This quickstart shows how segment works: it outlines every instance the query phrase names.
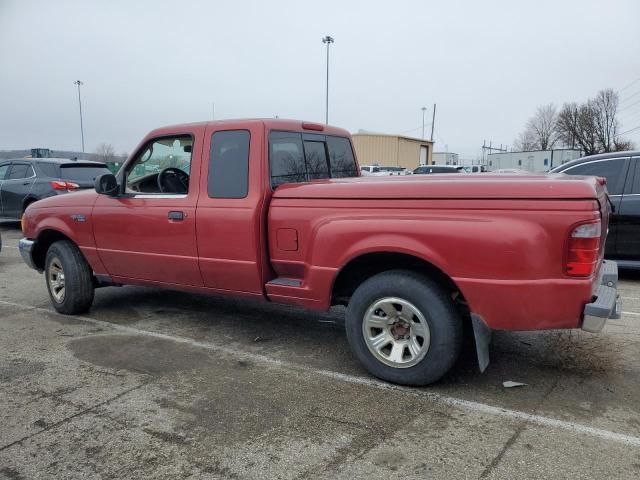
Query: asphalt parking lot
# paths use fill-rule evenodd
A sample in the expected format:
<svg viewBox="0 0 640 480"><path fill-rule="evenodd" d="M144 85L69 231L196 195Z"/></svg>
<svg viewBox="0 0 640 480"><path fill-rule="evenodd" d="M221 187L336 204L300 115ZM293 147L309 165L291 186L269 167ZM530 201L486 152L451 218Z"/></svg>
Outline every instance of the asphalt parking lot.
<svg viewBox="0 0 640 480"><path fill-rule="evenodd" d="M446 379L428 388L402 388L372 379L351 357L344 334L340 309L323 315L289 308L134 287L99 289L92 310L84 317L66 317L53 313L42 277L22 264L16 245L21 233L16 223L0 224L3 246L0 256L0 479L59 478L267 478L640 478L640 275L625 275L620 285L624 314L621 320L611 321L599 336L578 331L529 333L495 332L491 349L491 365L485 374L477 373L472 355L465 355ZM506 379L529 384L523 387L504 389Z"/></svg>

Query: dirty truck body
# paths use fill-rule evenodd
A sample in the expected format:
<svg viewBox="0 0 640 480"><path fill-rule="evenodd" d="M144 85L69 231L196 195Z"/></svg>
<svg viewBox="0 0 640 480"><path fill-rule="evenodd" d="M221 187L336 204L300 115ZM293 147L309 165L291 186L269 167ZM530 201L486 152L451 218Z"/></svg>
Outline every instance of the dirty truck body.
<svg viewBox="0 0 640 480"><path fill-rule="evenodd" d="M154 130L143 140L115 178L109 175L96 179L96 190L49 198L30 205L23 219L24 238L19 244L26 263L44 273L53 306L62 313L75 314L90 309L95 286L135 284L256 299L323 311L337 304L347 305L346 334L355 355L372 374L392 382L422 386L438 379L452 366L461 349L465 325L474 333L481 369L488 364L488 344L491 330L583 329L594 333L601 330L607 319L618 316L617 265L602 258L609 213L606 189L601 178L558 175L452 175L377 177L360 177L348 132L330 126L283 120L238 120L179 125Z"/></svg>

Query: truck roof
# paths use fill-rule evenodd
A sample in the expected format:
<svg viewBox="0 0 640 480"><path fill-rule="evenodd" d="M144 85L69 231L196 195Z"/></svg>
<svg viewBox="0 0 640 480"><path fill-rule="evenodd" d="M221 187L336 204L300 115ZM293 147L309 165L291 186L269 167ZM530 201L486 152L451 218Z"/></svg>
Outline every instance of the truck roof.
<svg viewBox="0 0 640 480"><path fill-rule="evenodd" d="M196 127L201 128L209 126L220 126L231 129L241 129L258 124L262 124L265 128L275 130L298 131L312 133L340 136L350 136L350 133L345 129L323 124L319 122L311 122L299 120L285 119L261 118L250 118L246 119L229 119L171 125L158 128L149 133L148 137L174 133L178 130Z"/></svg>

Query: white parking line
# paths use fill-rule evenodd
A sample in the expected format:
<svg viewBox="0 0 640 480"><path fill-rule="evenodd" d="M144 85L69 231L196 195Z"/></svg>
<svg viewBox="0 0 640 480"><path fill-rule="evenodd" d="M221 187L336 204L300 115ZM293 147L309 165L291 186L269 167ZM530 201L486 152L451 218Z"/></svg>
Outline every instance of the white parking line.
<svg viewBox="0 0 640 480"><path fill-rule="evenodd" d="M625 315L640 316L640 313L637 312L623 311L622 314Z"/></svg>
<svg viewBox="0 0 640 480"><path fill-rule="evenodd" d="M157 332L143 330L124 325L116 324L83 316L74 316L73 318L99 326L123 332L171 341L224 354L238 358L251 360L257 363L289 369L311 374L318 375L348 383L362 385L379 389L396 391L467 410L515 420L519 420L542 426L556 428L603 439L618 442L640 448L640 437L587 426L578 423L570 422L477 402L461 399L419 389L395 385L371 378L352 375L301 365L286 361L272 358L264 355L241 351L231 348L207 342L201 342L186 337L174 336ZM0 300L0 304L48 313L54 315L66 317L48 309L10 302Z"/></svg>

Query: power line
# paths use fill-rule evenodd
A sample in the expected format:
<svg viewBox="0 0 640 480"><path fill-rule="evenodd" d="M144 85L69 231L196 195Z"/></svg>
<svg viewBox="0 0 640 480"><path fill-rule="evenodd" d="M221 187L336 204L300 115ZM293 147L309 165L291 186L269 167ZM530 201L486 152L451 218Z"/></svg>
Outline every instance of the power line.
<svg viewBox="0 0 640 480"><path fill-rule="evenodd" d="M616 133L616 137L638 130L640 130L640 125L637 126L631 129L621 132L617 134Z"/></svg>
<svg viewBox="0 0 640 480"><path fill-rule="evenodd" d="M628 84L624 87L623 87L618 91L621 92L625 90L639 81L640 81L640 77L637 78Z"/></svg>
<svg viewBox="0 0 640 480"><path fill-rule="evenodd" d="M640 90L637 91L629 96L626 97L621 100L620 104L624 104L625 103L631 98L632 98L637 95L640 94Z"/></svg>
<svg viewBox="0 0 640 480"><path fill-rule="evenodd" d="M421 126L411 129L403 131L398 133L398 135L401 135L405 133L409 133L417 130L422 129L422 124ZM427 126L431 126L430 122L429 124L425 124L425 128Z"/></svg>
<svg viewBox="0 0 640 480"><path fill-rule="evenodd" d="M637 101L618 110L618 112L621 112L626 110L636 105L640 104L640 100L637 100Z"/></svg>

